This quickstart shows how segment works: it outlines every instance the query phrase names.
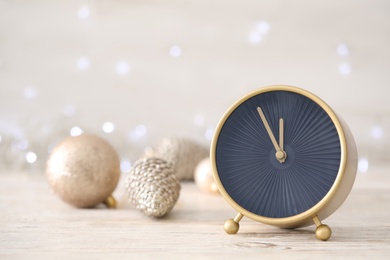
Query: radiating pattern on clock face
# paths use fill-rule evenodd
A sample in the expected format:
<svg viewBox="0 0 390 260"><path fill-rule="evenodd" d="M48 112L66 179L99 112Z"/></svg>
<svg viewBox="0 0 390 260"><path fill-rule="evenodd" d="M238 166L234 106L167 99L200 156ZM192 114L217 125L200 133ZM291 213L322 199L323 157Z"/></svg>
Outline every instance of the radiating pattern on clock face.
<svg viewBox="0 0 390 260"><path fill-rule="evenodd" d="M297 215L309 209L319 202L329 191L334 183L340 166L341 154L340 140L333 122L326 112L317 104L309 98L293 92L283 91L271 91L254 96L245 101L234 110L226 120L220 131L216 146L216 166L220 180L224 188L231 198L242 207L255 214L266 217L275 218L282 218ZM275 156L275 148L257 111L257 107L261 107L276 139L279 135L279 119L284 118L284 149L288 156L284 163L280 163Z"/></svg>

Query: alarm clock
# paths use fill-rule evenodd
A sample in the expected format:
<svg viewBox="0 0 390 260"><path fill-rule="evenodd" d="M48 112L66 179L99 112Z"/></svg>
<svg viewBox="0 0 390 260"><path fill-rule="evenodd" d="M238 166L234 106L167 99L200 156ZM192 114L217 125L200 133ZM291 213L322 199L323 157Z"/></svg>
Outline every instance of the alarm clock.
<svg viewBox="0 0 390 260"><path fill-rule="evenodd" d="M291 86L270 86L253 91L241 98L230 107L217 125L211 144L210 155L214 179L220 192L226 200L238 213L236 217L225 222L224 229L230 235L238 232L240 220L245 216L259 222L283 228L296 228L316 224L316 237L321 240L328 240L332 233L330 227L320 222L339 208L347 197L353 185L357 169L357 150L352 134L347 125L323 100L306 90Z"/></svg>

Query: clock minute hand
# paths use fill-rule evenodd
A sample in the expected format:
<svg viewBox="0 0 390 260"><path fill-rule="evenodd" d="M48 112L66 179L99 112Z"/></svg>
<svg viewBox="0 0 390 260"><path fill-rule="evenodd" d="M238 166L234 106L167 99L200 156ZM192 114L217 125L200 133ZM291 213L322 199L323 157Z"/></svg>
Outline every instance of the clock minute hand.
<svg viewBox="0 0 390 260"><path fill-rule="evenodd" d="M280 118L279 121L279 145L282 152L284 149L284 138L283 140L284 132L284 122L283 118Z"/></svg>
<svg viewBox="0 0 390 260"><path fill-rule="evenodd" d="M279 121L279 142L280 152L277 152L275 156L276 156L279 161L279 162L283 163L286 160L287 156L286 152L284 150L284 122L283 118L280 118Z"/></svg>
<svg viewBox="0 0 390 260"><path fill-rule="evenodd" d="M274 146L276 151L275 155L277 160L281 163L283 163L285 160L285 154L281 149L279 146L271 129L261 108L262 107L257 107L257 110L263 123L270 138L272 143Z"/></svg>

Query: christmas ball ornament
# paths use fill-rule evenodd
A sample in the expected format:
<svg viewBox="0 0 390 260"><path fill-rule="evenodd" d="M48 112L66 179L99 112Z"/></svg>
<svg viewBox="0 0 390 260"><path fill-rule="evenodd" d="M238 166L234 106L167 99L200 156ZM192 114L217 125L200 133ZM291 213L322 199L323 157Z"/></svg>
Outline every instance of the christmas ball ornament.
<svg viewBox="0 0 390 260"><path fill-rule="evenodd" d="M158 217L162 217L171 211L179 197L179 193L181 188L179 180L174 170L172 163L166 161L160 158L143 158L137 161L136 161L126 180L126 187L130 200L138 210L149 216Z"/></svg>
<svg viewBox="0 0 390 260"><path fill-rule="evenodd" d="M219 191L217 186L214 180L211 165L210 158L206 158L201 161L200 161L195 170L194 178L196 184L199 189L205 192L215 194L219 194Z"/></svg>
<svg viewBox="0 0 390 260"><path fill-rule="evenodd" d="M209 156L209 149L203 146L192 140L185 138L171 138L163 138L159 143L145 154L145 156L158 157L173 163L174 168L180 180L194 180L194 175L195 169L198 163L203 159Z"/></svg>
<svg viewBox="0 0 390 260"><path fill-rule="evenodd" d="M79 136L65 138L61 143L54 148L48 159L46 169L46 176L53 191L64 201L76 207L85 208L93 207L100 203L104 203L109 207L115 207L116 203L114 199L111 195L117 185L120 174L120 163L117 153L111 145L99 137L87 134L83 134Z"/></svg>

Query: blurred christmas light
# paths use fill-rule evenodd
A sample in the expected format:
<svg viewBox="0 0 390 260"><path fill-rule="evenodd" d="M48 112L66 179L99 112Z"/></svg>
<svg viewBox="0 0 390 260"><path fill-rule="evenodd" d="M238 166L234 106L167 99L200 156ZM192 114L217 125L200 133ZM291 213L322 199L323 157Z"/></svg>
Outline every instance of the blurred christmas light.
<svg viewBox="0 0 390 260"><path fill-rule="evenodd" d="M78 17L83 20L85 20L89 17L90 13L90 10L88 6L86 5L81 6L78 10Z"/></svg>
<svg viewBox="0 0 390 260"><path fill-rule="evenodd" d="M108 121L106 122L104 122L102 126L102 128L103 132L107 133L111 133L115 130L115 126L112 122Z"/></svg>
<svg viewBox="0 0 390 260"><path fill-rule="evenodd" d="M340 64L339 67L339 73L343 75L349 75L351 72L351 67L349 63L345 62L344 62Z"/></svg>
<svg viewBox="0 0 390 260"><path fill-rule="evenodd" d="M37 155L33 152L28 152L25 157L26 161L31 164L35 162L36 162L37 158Z"/></svg>
<svg viewBox="0 0 390 260"><path fill-rule="evenodd" d="M339 56L347 56L349 53L349 49L347 45L343 43L341 43L337 45L337 52Z"/></svg>
<svg viewBox="0 0 390 260"><path fill-rule="evenodd" d="M21 151L26 150L29 146L29 144L27 140L23 139L21 140L17 140L13 141L11 146L14 151Z"/></svg>
<svg viewBox="0 0 390 260"><path fill-rule="evenodd" d="M77 62L77 68L82 71L86 70L90 68L90 60L88 58L84 57L80 57Z"/></svg>
<svg viewBox="0 0 390 260"><path fill-rule="evenodd" d="M120 166L121 172L127 173L130 172L131 168L132 165L130 160L126 158L122 158L124 159L121 159Z"/></svg>
<svg viewBox="0 0 390 260"><path fill-rule="evenodd" d="M194 119L193 117L193 122L195 126L199 127L203 127L205 123L205 119L203 115L199 114L195 114Z"/></svg>
<svg viewBox="0 0 390 260"><path fill-rule="evenodd" d="M130 71L130 67L129 63L125 61L121 61L116 64L116 72L120 75L125 75L129 73Z"/></svg>
<svg viewBox="0 0 390 260"><path fill-rule="evenodd" d="M362 173L366 173L368 171L369 167L369 162L367 158L360 158L358 162L358 171Z"/></svg>
<svg viewBox="0 0 390 260"><path fill-rule="evenodd" d="M71 128L70 133L71 136L78 136L82 134L83 132L83 131L80 127L76 126L75 126Z"/></svg>
<svg viewBox="0 0 390 260"><path fill-rule="evenodd" d="M169 53L172 57L177 57L181 56L182 52L181 48L177 45L174 45L170 48Z"/></svg>
<svg viewBox="0 0 390 260"><path fill-rule="evenodd" d="M36 98L37 96L37 90L32 86L27 86L24 90L23 94L25 98L31 100Z"/></svg>
<svg viewBox="0 0 390 260"><path fill-rule="evenodd" d="M75 115L76 110L74 106L72 105L68 105L64 107L62 113L63 111L63 114L67 117L71 117Z"/></svg>
<svg viewBox="0 0 390 260"><path fill-rule="evenodd" d="M260 32L254 31L249 34L249 38L248 39L250 43L255 44L259 44L261 42L262 38L261 34L259 33Z"/></svg>
<svg viewBox="0 0 390 260"><path fill-rule="evenodd" d="M141 138L146 136L147 132L147 127L144 125L142 124L135 126L134 130L129 133L128 138L132 141L139 141Z"/></svg>
<svg viewBox="0 0 390 260"><path fill-rule="evenodd" d="M261 21L257 23L257 30L260 34L264 35L268 33L270 29L270 26L268 22L264 21Z"/></svg>
<svg viewBox="0 0 390 260"><path fill-rule="evenodd" d="M135 131L135 134L140 137L145 136L147 132L147 130L146 126L141 124L142 125L137 125L134 131Z"/></svg>
<svg viewBox="0 0 390 260"><path fill-rule="evenodd" d="M378 139L378 140L383 138L384 132L382 127L378 125L376 125L371 128L371 135L374 139Z"/></svg>
<svg viewBox="0 0 390 260"><path fill-rule="evenodd" d="M214 131L214 129L210 128L208 128L205 132L205 133L204 135L206 140L211 141L213 137Z"/></svg>

